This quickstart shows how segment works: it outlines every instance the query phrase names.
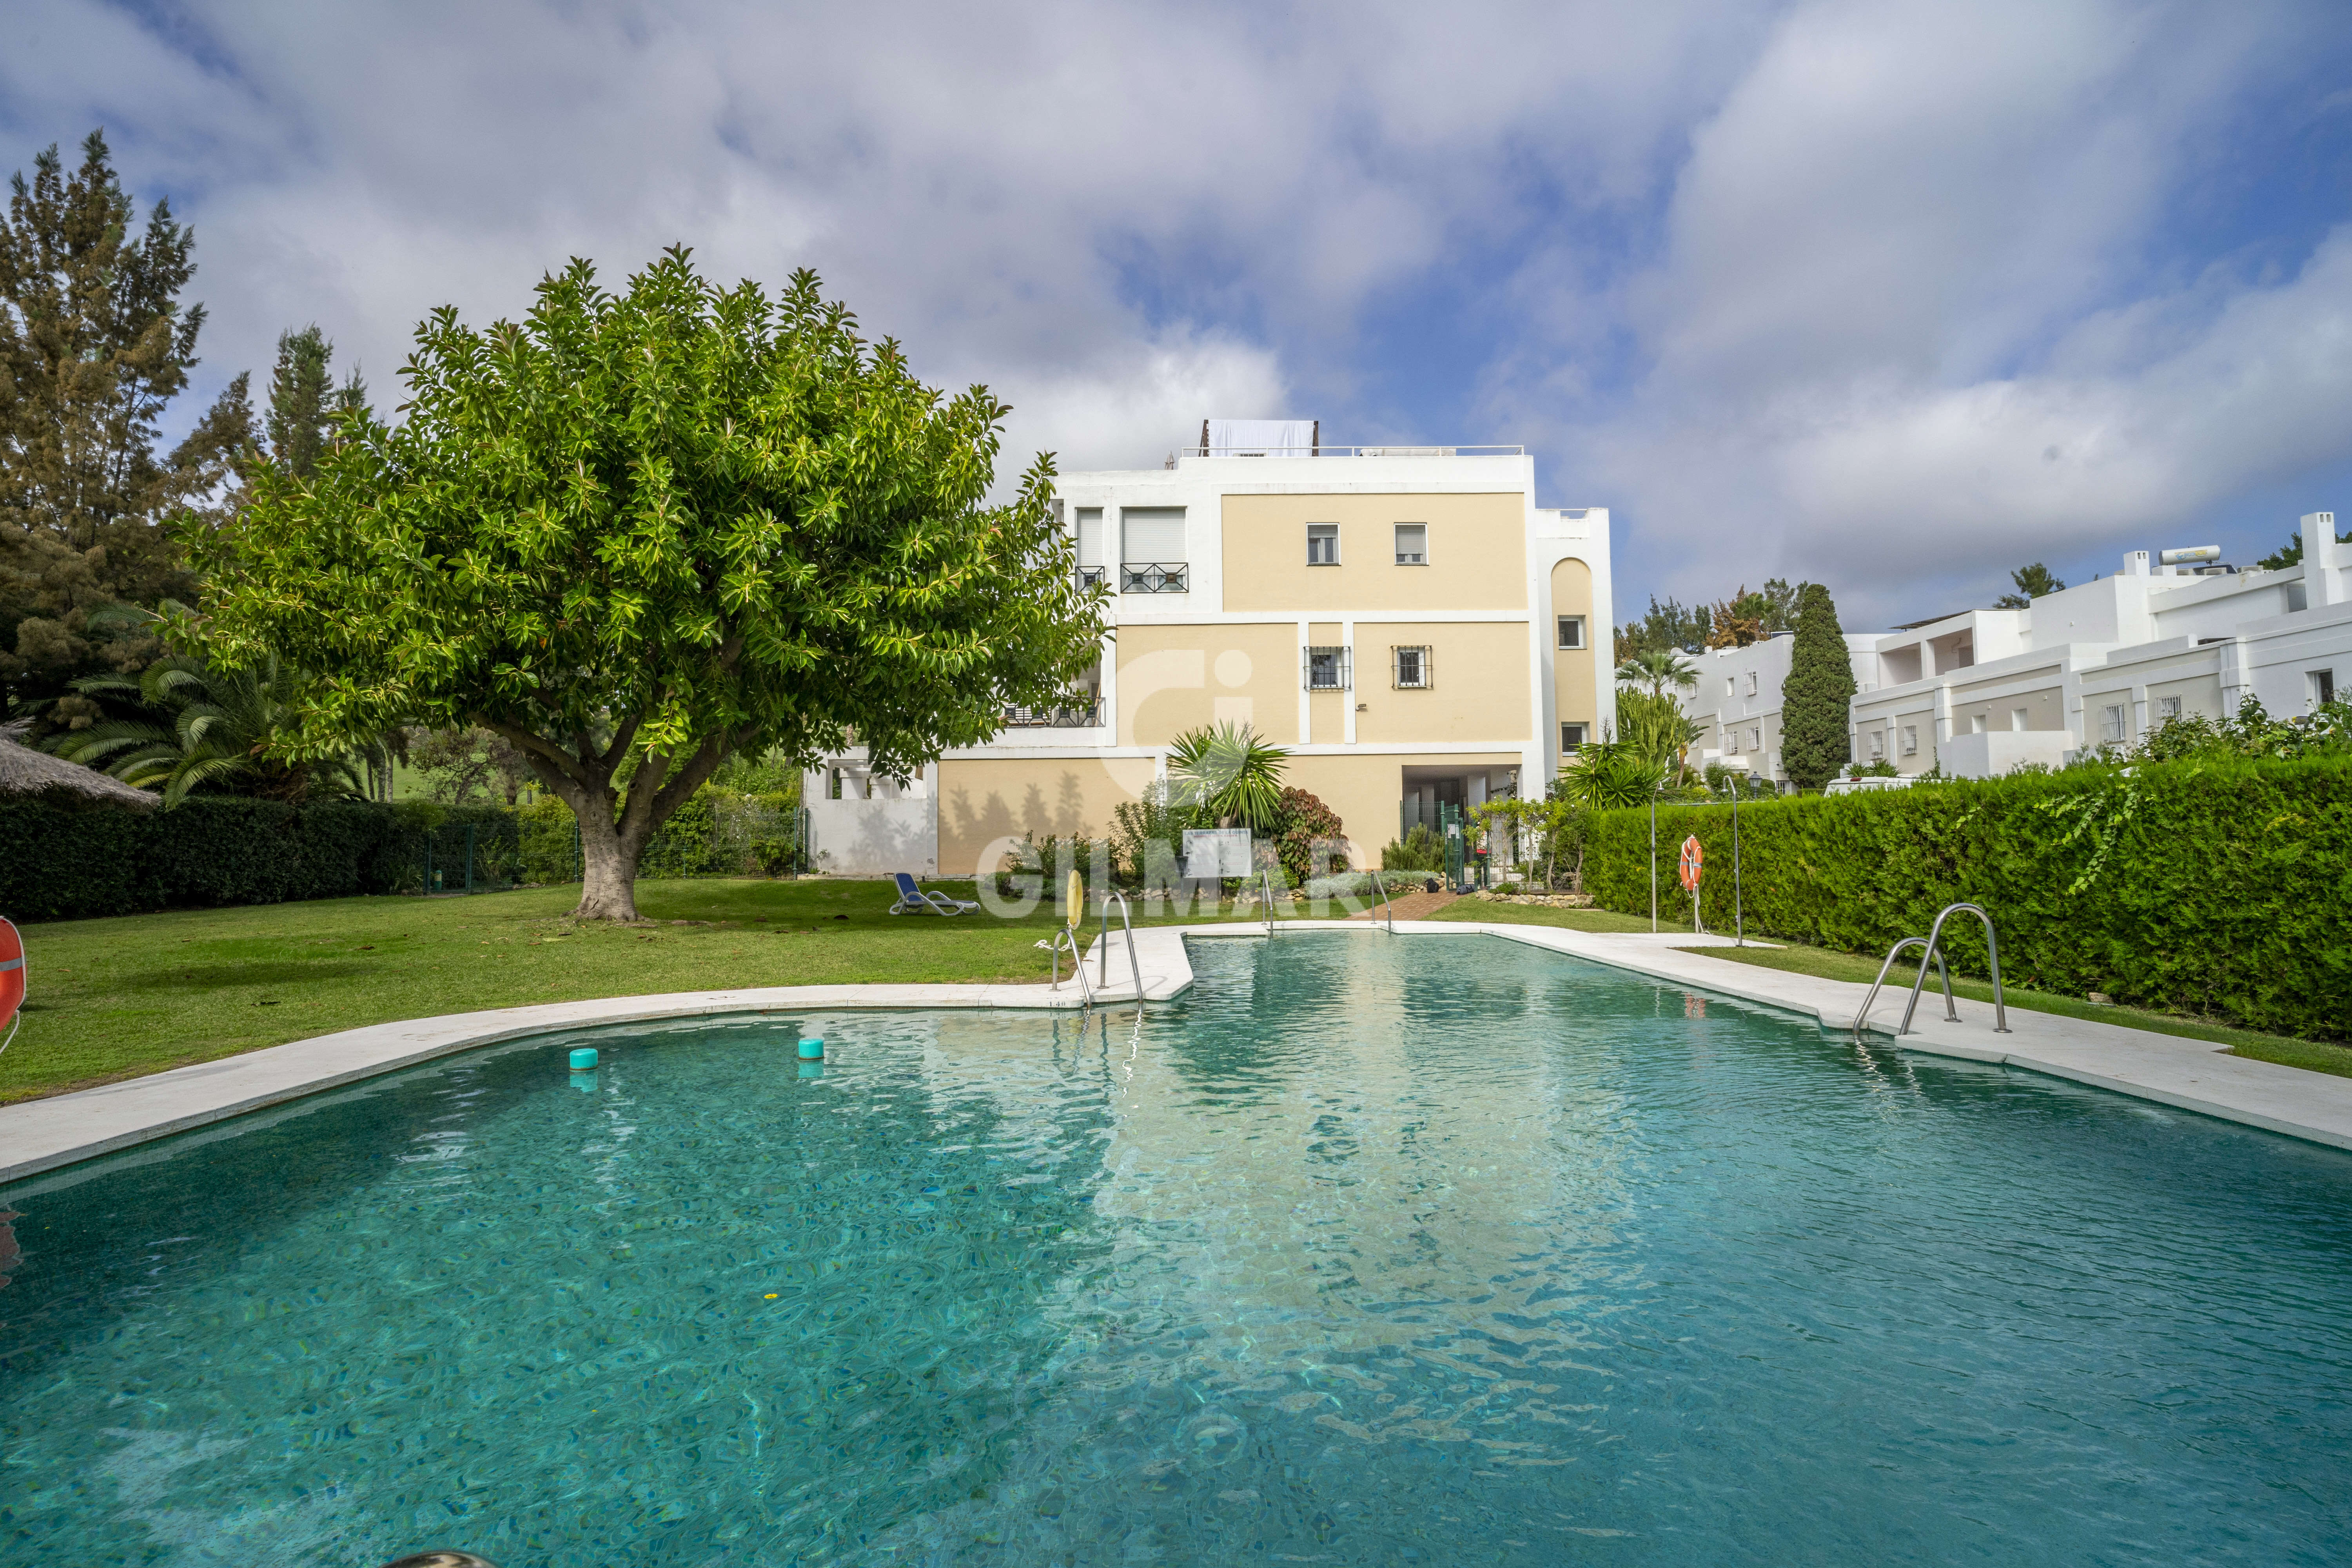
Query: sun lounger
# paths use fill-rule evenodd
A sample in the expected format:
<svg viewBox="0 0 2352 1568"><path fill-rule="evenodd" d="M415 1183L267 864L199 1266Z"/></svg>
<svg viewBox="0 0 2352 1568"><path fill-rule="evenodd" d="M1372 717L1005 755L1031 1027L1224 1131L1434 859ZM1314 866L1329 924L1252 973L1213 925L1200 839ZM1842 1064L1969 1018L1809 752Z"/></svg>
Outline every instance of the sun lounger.
<svg viewBox="0 0 2352 1568"><path fill-rule="evenodd" d="M912 876L902 872L895 875L899 897L888 912L893 915L920 912L929 912L944 916L953 916L980 910L978 902L958 900L937 892L929 892L920 889Z"/></svg>

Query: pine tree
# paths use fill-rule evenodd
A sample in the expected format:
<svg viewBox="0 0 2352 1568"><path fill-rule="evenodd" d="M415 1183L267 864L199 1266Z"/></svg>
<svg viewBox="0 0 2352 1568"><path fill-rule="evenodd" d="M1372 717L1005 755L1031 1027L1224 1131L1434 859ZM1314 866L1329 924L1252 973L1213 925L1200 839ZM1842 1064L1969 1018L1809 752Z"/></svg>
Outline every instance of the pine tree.
<svg viewBox="0 0 2352 1568"><path fill-rule="evenodd" d="M344 415L366 410L365 387L355 369L340 389L333 386L329 372L333 352L332 344L315 324L280 334L265 424L272 458L299 476L308 478L314 472L319 458L333 440L335 422Z"/></svg>
<svg viewBox="0 0 2352 1568"><path fill-rule="evenodd" d="M135 204L116 180L102 133L85 139L80 165L68 176L54 145L36 158L32 181L15 175L6 221L0 225L0 678L15 710L38 712L46 723L89 723L97 705L70 692L69 681L95 673L135 674L163 652L148 613L163 599L191 597L194 584L162 526L184 513L224 510L236 461L253 437L246 377L239 376L167 456L156 452L161 415L186 387L205 311L178 302L194 272L194 237L157 201L142 233L134 233Z"/></svg>
<svg viewBox="0 0 2352 1568"><path fill-rule="evenodd" d="M1806 584L1801 595L1792 646L1790 671L1783 686L1782 768L1800 789L1818 790L1850 760L1850 704L1856 689L1848 651L1828 589L1819 584Z"/></svg>
<svg viewBox="0 0 2352 1568"><path fill-rule="evenodd" d="M2003 595L1992 606L1998 609L2020 609L2028 607L2033 599L2063 590L2067 584L2052 574L2044 563L2037 562L2014 571L2011 575L2016 591Z"/></svg>

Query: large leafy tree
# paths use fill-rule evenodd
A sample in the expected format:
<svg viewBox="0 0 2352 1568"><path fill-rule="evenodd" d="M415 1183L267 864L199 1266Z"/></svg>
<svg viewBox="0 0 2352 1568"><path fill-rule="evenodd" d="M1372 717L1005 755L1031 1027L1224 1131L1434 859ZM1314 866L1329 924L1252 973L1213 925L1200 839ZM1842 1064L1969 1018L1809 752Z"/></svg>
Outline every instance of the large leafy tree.
<svg viewBox="0 0 2352 1568"><path fill-rule="evenodd" d="M45 726L89 722L100 715L97 701L72 689L75 680L99 673L134 674L163 651L151 611L167 598L187 596L194 584L159 524L192 508L220 510L253 431L244 377L236 379L168 455L158 451L160 417L186 388L205 311L179 301L194 273L194 237L159 200L140 229L133 201L117 181L102 134L85 139L80 164L68 174L54 145L36 158L32 180L16 174L0 240L0 678L17 709L37 713Z"/></svg>
<svg viewBox="0 0 2352 1568"><path fill-rule="evenodd" d="M1807 584L1801 602L1790 655L1790 671L1783 685L1782 767L1800 789L1819 790L1847 763L1850 753L1850 706L1856 686L1847 648L1828 589L1819 584Z"/></svg>
<svg viewBox="0 0 2352 1568"><path fill-rule="evenodd" d="M582 260L543 280L527 320L476 331L444 308L420 327L400 426L354 413L306 479L273 463L237 521L203 541L205 636L230 663L270 648L321 676L307 700L299 747L338 749L406 722L485 728L509 740L578 817L585 858L581 916L630 920L637 858L653 832L733 752L779 751L803 763L856 738L883 773L907 776L948 747L981 742L999 730L1006 704L1051 706L1097 658L1103 590L1077 584L1073 546L1050 512L1050 459L1036 458L1008 501L990 502L1004 406L980 386L950 399L916 380L894 342L869 342L805 270L775 298L751 281L722 292L677 247L612 293Z"/></svg>

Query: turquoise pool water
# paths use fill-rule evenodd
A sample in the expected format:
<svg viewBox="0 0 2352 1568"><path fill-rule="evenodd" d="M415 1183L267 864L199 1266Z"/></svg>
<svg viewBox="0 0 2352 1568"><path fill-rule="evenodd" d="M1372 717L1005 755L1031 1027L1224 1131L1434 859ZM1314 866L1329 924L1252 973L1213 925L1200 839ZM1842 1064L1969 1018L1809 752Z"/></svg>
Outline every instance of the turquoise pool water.
<svg viewBox="0 0 2352 1568"><path fill-rule="evenodd" d="M0 1552L10 1564L373 1564L435 1544L523 1565L866 1563L2343 1563L2352 1552L2352 1157L2021 1074L1854 1048L1807 1024L1489 939L1357 935L1194 943L1198 990L1147 1019L859 1014L570 1035L482 1053L1 1194L23 1253L0 1297ZM833 1041L821 1078L799 1076L792 1042L809 1025ZM563 1054L587 1038L604 1065L575 1081Z"/></svg>

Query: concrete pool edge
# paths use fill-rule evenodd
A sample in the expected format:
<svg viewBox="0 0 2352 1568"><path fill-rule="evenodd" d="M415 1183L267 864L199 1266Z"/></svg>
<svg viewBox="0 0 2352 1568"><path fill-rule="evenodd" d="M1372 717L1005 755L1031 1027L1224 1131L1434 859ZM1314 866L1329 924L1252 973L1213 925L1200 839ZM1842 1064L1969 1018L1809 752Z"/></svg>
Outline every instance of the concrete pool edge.
<svg viewBox="0 0 2352 1568"><path fill-rule="evenodd" d="M0 1109L0 1185L19 1181L464 1051L568 1029L705 1016L845 1010L1075 1010L1086 1003L1079 986L1067 980L1057 989L1040 984L846 984L751 988L610 998L459 1014L363 1026ZM1899 998L1871 1033L1906 1050L2012 1066L2343 1149L2352 1150L2352 1080L2225 1055L2209 1043L2013 1008L2011 1036L1992 1034L1989 1006L1971 1003L1960 1024L1923 1023L1921 1034L1897 1038L1891 1033ZM1489 935L1713 994L1811 1016L1825 1029L1848 1029L1866 987L1714 960L1692 949L1732 943L1683 933L1601 934L1505 922L1398 921L1397 936ZM1109 983L1093 994L1100 1005L1133 1004L1139 969L1145 1002L1170 1000L1193 984L1185 940L1265 940L1263 927L1226 923L1138 930L1131 968L1122 938L1111 942ZM1285 921L1280 932L1341 931L1387 935L1389 927L1355 921Z"/></svg>

